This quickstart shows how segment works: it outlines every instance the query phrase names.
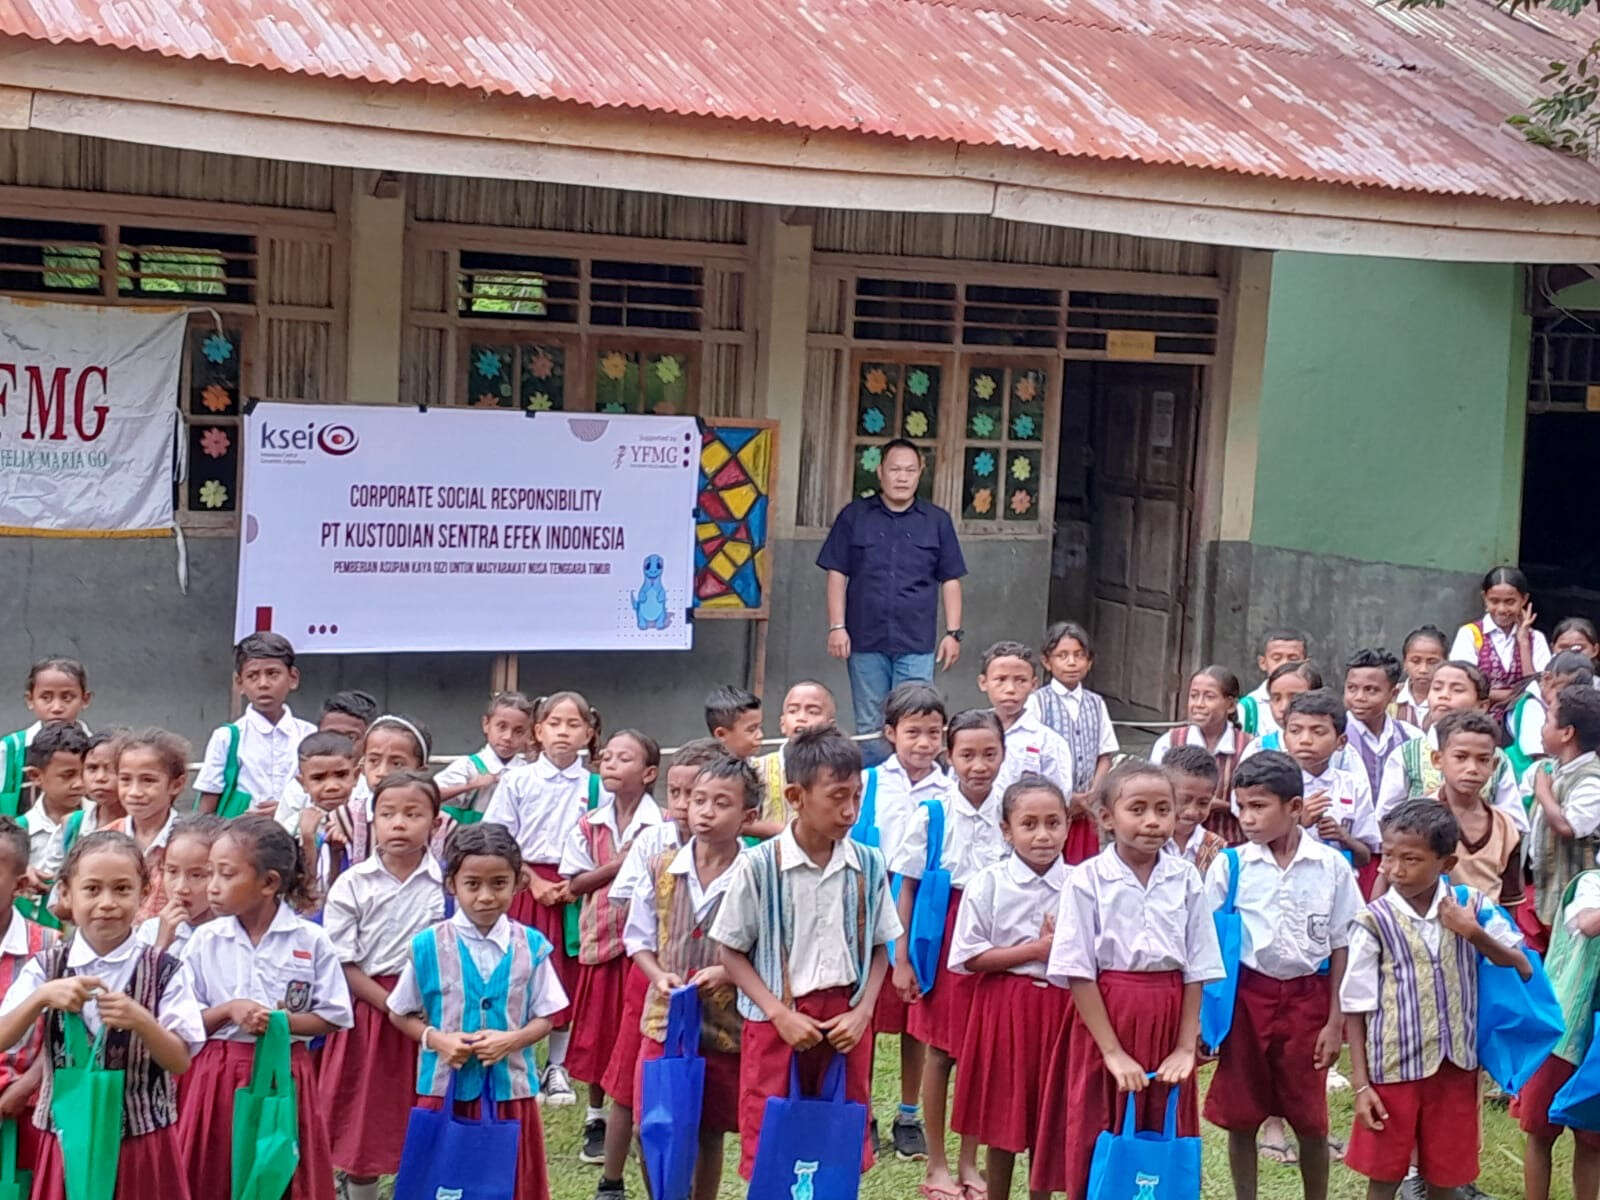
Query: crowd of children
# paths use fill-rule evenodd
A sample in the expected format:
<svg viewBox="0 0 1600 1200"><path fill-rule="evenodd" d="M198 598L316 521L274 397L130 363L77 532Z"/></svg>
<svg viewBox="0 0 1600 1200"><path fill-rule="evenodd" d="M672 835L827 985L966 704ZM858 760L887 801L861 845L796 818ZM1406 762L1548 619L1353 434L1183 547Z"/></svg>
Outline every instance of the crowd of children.
<svg viewBox="0 0 1600 1200"><path fill-rule="evenodd" d="M863 1170L883 1151L924 1163L927 1200L1010 1196L1022 1154L1029 1196L1087 1197L1095 1139L1132 1103L1140 1126L1159 1128L1173 1089L1181 1135L1206 1120L1225 1131L1235 1195L1255 1197L1259 1153L1298 1163L1309 1200L1325 1198L1334 1158L1369 1178L1369 1196L1450 1196L1477 1180L1480 1083L1474 994L1479 961L1531 973L1526 947L1548 950L1569 1033L1513 1103L1527 1137L1525 1194L1551 1194L1552 1101L1586 1056L1600 997L1600 695L1595 627L1580 617L1539 634L1521 574L1501 567L1484 579L1485 614L1451 638L1427 625L1391 651L1359 649L1331 681L1297 631L1267 632L1252 693L1223 665L1189 679L1185 722L1161 735L1146 758L1124 757L1105 702L1085 686L1095 662L1089 633L1072 622L1051 627L1039 648L1003 640L983 653L978 683L990 707L951 713L936 686L908 682L887 696L881 731L890 756L866 767L822 683L799 681L782 700L779 747L762 755L762 702L739 687L720 687L706 702L707 737L668 754L637 729L604 735L600 713L577 691L495 695L481 717L485 746L435 771L429 729L356 690L329 696L315 725L292 714L296 656L281 635L251 634L236 647L234 682L248 709L212 735L191 790L185 742L165 731L90 734L86 669L65 657L35 663L24 696L39 722L0 741L0 1104L40 1200L67 1195L53 1085L91 1036L103 1063L124 1072L116 1197L209 1198L230 1192L235 1096L250 1084L256 1043L286 1015L300 1139L291 1200L370 1200L400 1165L409 1110L455 1104L467 1114L485 1093L520 1130L516 1200L550 1194L540 1107L586 1103L581 1159L599 1167L597 1197L622 1197L647 1063L663 1054L673 993L697 988L705 1079L693 1197L716 1197L729 1134L750 1177L767 1099L789 1094L791 1071L812 1091L840 1055L848 1097L871 1106L875 1038L898 1037L898 1106L859 1148ZM1230 1029L1219 1047L1201 1044L1204 988L1236 978ZM1572 1183L1577 1200L1600 1200L1600 1133L1577 1130ZM1356 1116L1347 1141L1329 1125L1327 1083L1344 1053ZM1215 914L1236 915L1243 932L1236 954L1219 942ZM1216 1062L1202 1106L1196 1071Z"/></svg>

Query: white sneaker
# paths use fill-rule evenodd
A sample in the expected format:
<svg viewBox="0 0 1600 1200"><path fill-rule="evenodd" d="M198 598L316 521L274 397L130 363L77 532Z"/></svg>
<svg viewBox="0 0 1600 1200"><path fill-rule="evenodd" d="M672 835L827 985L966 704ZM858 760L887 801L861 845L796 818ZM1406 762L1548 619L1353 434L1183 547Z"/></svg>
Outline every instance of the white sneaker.
<svg viewBox="0 0 1600 1200"><path fill-rule="evenodd" d="M541 1079L541 1094L549 1107L565 1107L575 1104L576 1098L569 1076L563 1065L550 1065L545 1070Z"/></svg>
<svg viewBox="0 0 1600 1200"><path fill-rule="evenodd" d="M1326 1082L1326 1093L1332 1093L1349 1090L1351 1086L1350 1080L1340 1073L1336 1067L1331 1067L1328 1072Z"/></svg>

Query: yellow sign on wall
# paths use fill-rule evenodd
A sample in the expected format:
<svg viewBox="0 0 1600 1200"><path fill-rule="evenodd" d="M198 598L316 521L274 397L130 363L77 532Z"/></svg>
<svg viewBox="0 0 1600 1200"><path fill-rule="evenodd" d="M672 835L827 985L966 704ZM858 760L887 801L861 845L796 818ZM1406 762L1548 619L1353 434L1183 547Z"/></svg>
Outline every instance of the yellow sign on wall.
<svg viewBox="0 0 1600 1200"><path fill-rule="evenodd" d="M1155 357L1155 333L1151 331L1125 330L1109 330L1106 335L1106 353L1109 358L1122 360L1149 361Z"/></svg>

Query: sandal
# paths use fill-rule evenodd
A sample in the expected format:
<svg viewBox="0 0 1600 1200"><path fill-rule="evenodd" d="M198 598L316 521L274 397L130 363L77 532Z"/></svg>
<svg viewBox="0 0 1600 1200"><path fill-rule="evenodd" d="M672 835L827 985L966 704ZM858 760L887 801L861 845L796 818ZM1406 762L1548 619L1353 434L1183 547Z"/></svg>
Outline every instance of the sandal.
<svg viewBox="0 0 1600 1200"><path fill-rule="evenodd" d="M1299 1164L1298 1152L1296 1148L1284 1142L1263 1140L1258 1145L1258 1153L1263 1159L1276 1164L1286 1166L1294 1166Z"/></svg>
<svg viewBox="0 0 1600 1200"><path fill-rule="evenodd" d="M1330 1162L1343 1162L1349 1145L1345 1140L1330 1136L1327 1139Z"/></svg>
<svg viewBox="0 0 1600 1200"><path fill-rule="evenodd" d="M960 1182L962 1200L987 1200L988 1195L986 1183L979 1181Z"/></svg>
<svg viewBox="0 0 1600 1200"><path fill-rule="evenodd" d="M919 1187L919 1191L924 1200L964 1200L963 1192L959 1185L945 1186L923 1182Z"/></svg>

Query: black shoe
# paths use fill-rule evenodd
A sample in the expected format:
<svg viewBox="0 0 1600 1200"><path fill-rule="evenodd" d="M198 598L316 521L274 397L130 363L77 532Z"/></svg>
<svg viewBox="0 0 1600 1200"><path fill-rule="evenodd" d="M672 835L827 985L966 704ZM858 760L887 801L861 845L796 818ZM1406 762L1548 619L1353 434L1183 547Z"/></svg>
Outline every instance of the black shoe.
<svg viewBox="0 0 1600 1200"><path fill-rule="evenodd" d="M607 1180L602 1178L598 1184L594 1200L625 1200L626 1196L625 1183L621 1180Z"/></svg>
<svg viewBox="0 0 1600 1200"><path fill-rule="evenodd" d="M1427 1189L1425 1183L1419 1174L1412 1173L1408 1175L1402 1182L1399 1193L1400 1200L1427 1200Z"/></svg>
<svg viewBox="0 0 1600 1200"><path fill-rule="evenodd" d="M925 1130L921 1120L913 1117L897 1116L892 1125L891 1133L895 1157L902 1161L925 1161L928 1156L928 1148Z"/></svg>
<svg viewBox="0 0 1600 1200"><path fill-rule="evenodd" d="M587 1164L596 1165L604 1163L605 1147L606 1123L604 1119L597 1118L586 1121L583 1130L582 1148L579 1155L580 1161Z"/></svg>
<svg viewBox="0 0 1600 1200"><path fill-rule="evenodd" d="M1497 1198L1485 1193L1474 1182L1457 1189L1458 1200L1497 1200Z"/></svg>
<svg viewBox="0 0 1600 1200"><path fill-rule="evenodd" d="M875 1159L881 1157L883 1152L883 1145L880 1134L880 1126L876 1115L870 1115L869 1120L868 1140L873 1150Z"/></svg>

